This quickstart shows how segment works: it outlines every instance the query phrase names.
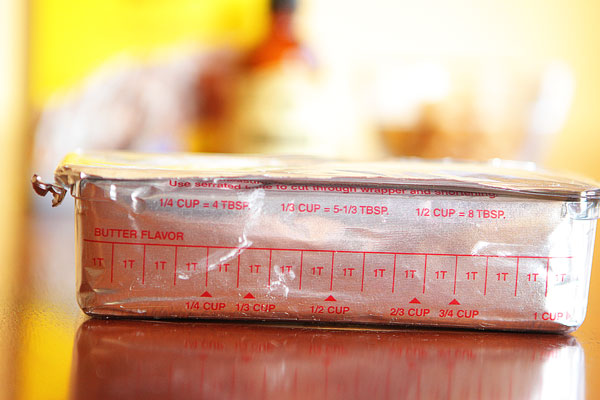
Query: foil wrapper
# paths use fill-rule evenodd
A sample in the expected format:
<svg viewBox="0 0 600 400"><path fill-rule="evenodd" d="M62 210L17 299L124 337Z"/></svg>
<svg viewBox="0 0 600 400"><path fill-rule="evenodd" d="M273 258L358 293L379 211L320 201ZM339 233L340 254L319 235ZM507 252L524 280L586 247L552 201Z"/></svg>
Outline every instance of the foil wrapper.
<svg viewBox="0 0 600 400"><path fill-rule="evenodd" d="M361 163L355 164L319 160L218 156L163 156L101 153L92 155L70 154L56 171L56 186L70 189L76 201L77 253L77 294L80 307L91 316L282 320L433 326L512 330L569 331L578 328L585 316L600 192L595 184L550 175L544 172L497 165L408 162Z"/></svg>

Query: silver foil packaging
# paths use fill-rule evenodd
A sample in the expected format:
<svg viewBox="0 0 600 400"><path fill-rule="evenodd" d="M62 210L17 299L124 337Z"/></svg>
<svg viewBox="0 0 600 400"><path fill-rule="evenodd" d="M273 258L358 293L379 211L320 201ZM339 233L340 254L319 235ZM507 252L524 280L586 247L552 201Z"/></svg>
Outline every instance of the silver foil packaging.
<svg viewBox="0 0 600 400"><path fill-rule="evenodd" d="M62 188L70 189L75 199L77 235L77 293L80 306L88 315L175 318L290 320L549 331L568 331L577 328L585 317L599 196L596 185L509 165L408 162L344 163L316 159L185 155L166 156L120 153L70 154L56 171L56 185L45 185L34 179L34 185L57 196Z"/></svg>

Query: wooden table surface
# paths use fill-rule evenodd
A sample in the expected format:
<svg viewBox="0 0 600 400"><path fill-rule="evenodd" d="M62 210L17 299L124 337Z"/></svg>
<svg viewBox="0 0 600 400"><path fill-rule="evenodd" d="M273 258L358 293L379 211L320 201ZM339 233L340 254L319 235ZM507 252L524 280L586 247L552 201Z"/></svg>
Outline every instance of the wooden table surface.
<svg viewBox="0 0 600 400"><path fill-rule="evenodd" d="M0 305L0 354L2 361L0 372L0 399L176 399L180 398L299 399L405 398L416 399L569 399L600 399L600 367L600 307L593 280L587 320L579 330L570 335L532 334L426 330L366 330L347 327L333 329L321 326L291 324L252 324L205 322L154 322L90 319L80 311L75 301L74 233L71 214L61 212L32 219L27 253L23 258L23 277L14 297L3 300Z"/></svg>

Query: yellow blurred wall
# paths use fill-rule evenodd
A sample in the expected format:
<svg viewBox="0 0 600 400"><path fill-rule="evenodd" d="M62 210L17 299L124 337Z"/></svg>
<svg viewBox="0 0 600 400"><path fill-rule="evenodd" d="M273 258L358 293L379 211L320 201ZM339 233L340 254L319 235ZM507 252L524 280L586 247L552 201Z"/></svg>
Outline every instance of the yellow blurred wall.
<svg viewBox="0 0 600 400"><path fill-rule="evenodd" d="M0 306L6 310L14 306L14 290L18 276L18 259L22 256L21 247L24 232L23 225L26 183L21 174L23 170L26 151L25 119L26 107L26 97L25 93L26 83L26 10L24 1L0 1L0 187L2 191L0 197ZM0 332L0 354L2 358L0 365L0 387L2 391L0 397L8 398L14 394L14 382L16 373L13 365L5 361L16 353L12 340L12 328L16 321L4 319Z"/></svg>
<svg viewBox="0 0 600 400"><path fill-rule="evenodd" d="M0 195L0 259L2 263L0 267L0 301L5 301L11 293L15 283L17 257L19 253L23 231L22 222L24 211L26 182L23 174L27 145L26 124L26 47L26 8L24 2L14 1L0 1L0 187L3 191Z"/></svg>
<svg viewBox="0 0 600 400"><path fill-rule="evenodd" d="M107 0L100 1L31 0L30 35L30 98L35 107L41 107L54 92L74 85L105 62L122 54L130 54L143 57L152 51L170 46L201 43L206 45L227 44L234 46L245 46L256 41L264 30L267 4L265 0Z"/></svg>

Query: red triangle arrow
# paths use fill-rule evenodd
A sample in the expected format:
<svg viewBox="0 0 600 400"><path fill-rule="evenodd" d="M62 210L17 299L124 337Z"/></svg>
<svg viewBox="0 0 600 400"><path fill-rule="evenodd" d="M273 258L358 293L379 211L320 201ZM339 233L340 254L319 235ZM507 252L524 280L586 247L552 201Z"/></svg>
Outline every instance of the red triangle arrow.
<svg viewBox="0 0 600 400"><path fill-rule="evenodd" d="M448 304L451 305L460 305L460 303L455 299L454 299Z"/></svg>
<svg viewBox="0 0 600 400"><path fill-rule="evenodd" d="M336 301L336 299L331 295L324 300L326 301Z"/></svg>
<svg viewBox="0 0 600 400"><path fill-rule="evenodd" d="M212 295L207 291L206 291L199 297L212 297Z"/></svg>
<svg viewBox="0 0 600 400"><path fill-rule="evenodd" d="M247 293L244 297L246 299L255 299L255 298L251 293Z"/></svg>
<svg viewBox="0 0 600 400"><path fill-rule="evenodd" d="M413 298L410 302L409 300L409 303L414 304L421 304L421 303L417 298Z"/></svg>

